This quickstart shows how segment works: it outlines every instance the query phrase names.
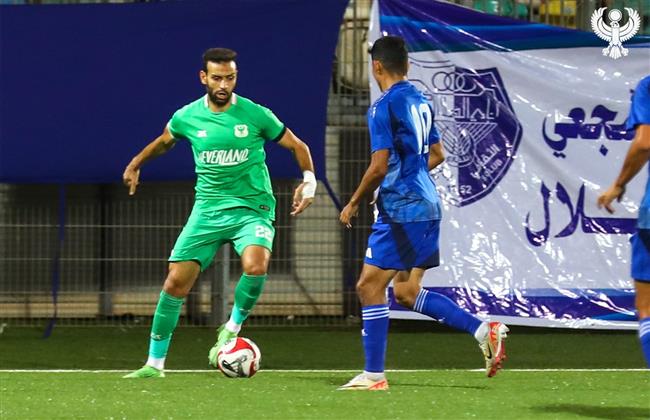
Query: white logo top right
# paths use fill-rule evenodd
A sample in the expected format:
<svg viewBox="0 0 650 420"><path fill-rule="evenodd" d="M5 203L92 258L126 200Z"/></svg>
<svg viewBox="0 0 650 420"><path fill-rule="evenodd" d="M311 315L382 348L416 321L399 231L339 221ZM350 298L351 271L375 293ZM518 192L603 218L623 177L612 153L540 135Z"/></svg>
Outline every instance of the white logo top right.
<svg viewBox="0 0 650 420"><path fill-rule="evenodd" d="M610 21L610 25L606 24L603 18L604 11L608 8L603 7L594 11L591 17L591 22L592 28L596 35L610 44L602 50L604 56L608 56L613 59L617 59L628 55L628 49L624 48L622 43L632 38L638 31L640 27L641 19L637 11L631 8L624 8L627 12L629 17L627 23L621 26L619 23L623 17L623 13L618 9L610 9L607 15Z"/></svg>

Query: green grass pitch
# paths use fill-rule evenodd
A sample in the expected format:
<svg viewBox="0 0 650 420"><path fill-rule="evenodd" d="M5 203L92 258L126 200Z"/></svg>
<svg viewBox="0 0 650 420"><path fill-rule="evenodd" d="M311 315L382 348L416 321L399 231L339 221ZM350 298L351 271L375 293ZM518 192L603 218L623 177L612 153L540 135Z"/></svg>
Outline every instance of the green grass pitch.
<svg viewBox="0 0 650 420"><path fill-rule="evenodd" d="M632 332L572 332L513 328L507 342L509 356L504 371L489 380L481 370L482 358L474 340L470 337L443 329L406 330L391 327L387 359L388 369L417 369L387 372L391 389L386 392L343 392L335 390L363 367L363 356L358 329L290 328L247 328L242 335L252 338L262 349L262 371L250 379L227 379L215 370L206 370L207 351L214 341L214 329L180 327L175 334L167 365L172 371L162 380L122 380L121 375L142 365L146 356L148 328L55 328L52 338L42 339L42 329L8 327L0 335L0 419L193 419L233 418L238 419L363 419L378 418L401 419L457 419L472 418L495 419L650 419L650 371L645 370L636 335ZM58 372L51 369L81 369L85 371Z"/></svg>
<svg viewBox="0 0 650 420"><path fill-rule="evenodd" d="M120 372L80 373L0 373L2 399L0 419L66 419L71 418L184 419L188 418L285 419L301 418L322 419L359 419L382 418L398 419L459 418L520 419L596 418L605 419L647 419L650 415L650 390L649 373L640 371L505 371L488 380L482 372L461 370L389 372L390 390L386 392L336 392L336 387L346 381L354 373L337 371L291 372L263 371L251 379L227 379L217 372L169 373L166 378L153 380L122 380Z"/></svg>

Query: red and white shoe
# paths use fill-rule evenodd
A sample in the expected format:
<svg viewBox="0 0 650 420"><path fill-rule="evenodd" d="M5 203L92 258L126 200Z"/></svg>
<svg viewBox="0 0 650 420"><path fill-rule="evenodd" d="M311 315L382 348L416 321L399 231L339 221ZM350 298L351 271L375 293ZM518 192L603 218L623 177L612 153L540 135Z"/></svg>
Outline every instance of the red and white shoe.
<svg viewBox="0 0 650 420"><path fill-rule="evenodd" d="M373 391L388 390L389 387L387 381L385 378L378 380L373 380L367 377L365 373L361 373L344 385L338 388L338 390L354 390L352 391L361 390Z"/></svg>
<svg viewBox="0 0 650 420"><path fill-rule="evenodd" d="M488 325L489 331L486 337L479 345L485 357L486 369L486 373L488 377L493 377L502 367L502 363L506 358L505 344L504 341L510 329L505 324L498 322L490 322Z"/></svg>

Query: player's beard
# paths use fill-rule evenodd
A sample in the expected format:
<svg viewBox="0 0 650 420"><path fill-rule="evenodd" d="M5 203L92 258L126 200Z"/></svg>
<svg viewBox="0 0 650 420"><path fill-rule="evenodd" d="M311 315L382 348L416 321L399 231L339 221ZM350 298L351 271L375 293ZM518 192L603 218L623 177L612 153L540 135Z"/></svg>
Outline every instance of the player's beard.
<svg viewBox="0 0 650 420"><path fill-rule="evenodd" d="M214 91L212 91L208 90L208 95L211 102L212 102L218 106L223 106L227 104L230 100L232 95L232 92L228 92L224 90ZM226 96L217 96L217 92L221 92L226 93Z"/></svg>

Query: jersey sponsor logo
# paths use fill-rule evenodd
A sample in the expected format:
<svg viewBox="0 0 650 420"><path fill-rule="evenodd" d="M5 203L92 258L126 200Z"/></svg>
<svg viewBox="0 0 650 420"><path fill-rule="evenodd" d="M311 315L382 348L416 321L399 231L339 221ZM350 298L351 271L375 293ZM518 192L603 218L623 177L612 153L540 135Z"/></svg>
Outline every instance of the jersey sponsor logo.
<svg viewBox="0 0 650 420"><path fill-rule="evenodd" d="M434 106L436 126L448 159L431 173L442 198L450 204L460 207L473 203L490 194L507 172L514 158L522 136L522 127L512 107L503 82L497 69L468 69L452 65L449 61L431 62L411 59L410 80Z"/></svg>
<svg viewBox="0 0 650 420"><path fill-rule="evenodd" d="M249 150L247 149L228 149L226 150L220 150L202 151L199 156L200 163L207 164L214 164L220 166L233 166L238 165L248 160Z"/></svg>
<svg viewBox="0 0 650 420"><path fill-rule="evenodd" d="M205 130L198 130L196 135L197 135L198 138L207 138L207 131Z"/></svg>
<svg viewBox="0 0 650 420"><path fill-rule="evenodd" d="M234 125L234 133L235 137L240 138L244 138L248 136L248 126L245 124Z"/></svg>

